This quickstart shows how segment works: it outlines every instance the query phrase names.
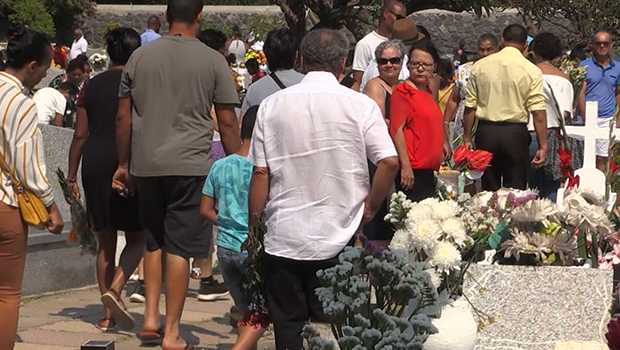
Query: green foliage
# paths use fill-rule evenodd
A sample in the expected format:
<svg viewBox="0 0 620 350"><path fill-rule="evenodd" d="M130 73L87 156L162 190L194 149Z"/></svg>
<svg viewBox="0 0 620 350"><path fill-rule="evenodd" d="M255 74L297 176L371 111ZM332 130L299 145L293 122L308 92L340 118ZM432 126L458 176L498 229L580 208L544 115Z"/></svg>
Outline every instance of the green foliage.
<svg viewBox="0 0 620 350"><path fill-rule="evenodd" d="M118 28L122 27L122 24L118 22L108 22L104 31L104 36L111 31Z"/></svg>
<svg viewBox="0 0 620 350"><path fill-rule="evenodd" d="M217 30L223 32L229 38L232 34L232 27L228 26L222 26L217 23L214 21L210 20L202 19L201 24L201 30L212 29Z"/></svg>
<svg viewBox="0 0 620 350"><path fill-rule="evenodd" d="M52 16L48 13L42 0L24 0L16 2L12 9L14 11L9 16L9 20L11 24L17 26L26 23L33 29L46 34L52 38L55 34L55 28Z"/></svg>
<svg viewBox="0 0 620 350"><path fill-rule="evenodd" d="M284 25L283 21L278 17L268 16L261 14L253 17L247 24L248 28L255 28L257 36L262 40L264 40L269 32L273 29L280 27Z"/></svg>

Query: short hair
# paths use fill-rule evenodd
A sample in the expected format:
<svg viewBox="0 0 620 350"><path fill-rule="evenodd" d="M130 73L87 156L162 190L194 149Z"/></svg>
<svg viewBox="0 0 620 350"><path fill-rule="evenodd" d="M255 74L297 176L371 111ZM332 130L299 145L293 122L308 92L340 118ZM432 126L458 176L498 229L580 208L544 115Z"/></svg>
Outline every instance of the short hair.
<svg viewBox="0 0 620 350"><path fill-rule="evenodd" d="M238 25L234 25L232 29L232 36L235 37L241 38L242 37L242 33L241 30Z"/></svg>
<svg viewBox="0 0 620 350"><path fill-rule="evenodd" d="M229 65L235 63L236 63L236 55L234 53L230 53L230 55L229 53L227 57L226 55L227 60L229 64Z"/></svg>
<svg viewBox="0 0 620 350"><path fill-rule="evenodd" d="M296 54L298 50L298 44L294 33L289 28L279 28L269 32L266 38L263 49L270 70L273 71L293 69L295 64Z"/></svg>
<svg viewBox="0 0 620 350"><path fill-rule="evenodd" d="M213 29L205 29L200 33L199 40L206 45L214 50L218 51L225 47L228 40L226 36L223 32Z"/></svg>
<svg viewBox="0 0 620 350"><path fill-rule="evenodd" d="M257 60L253 58L249 58L245 63L246 68L250 68L258 70L259 65Z"/></svg>
<svg viewBox="0 0 620 350"><path fill-rule="evenodd" d="M526 29L522 25L518 24L511 24L504 29L502 36L505 42L525 45L527 41L528 34Z"/></svg>
<svg viewBox="0 0 620 350"><path fill-rule="evenodd" d="M304 68L308 71L326 71L336 73L341 69L342 61L346 58L349 48L348 38L340 31L329 29L319 29L310 32L304 38L301 44L300 50L304 64Z"/></svg>
<svg viewBox="0 0 620 350"><path fill-rule="evenodd" d="M79 33L77 34L83 35L83 32L81 28L76 28L74 31L74 33Z"/></svg>
<svg viewBox="0 0 620 350"><path fill-rule="evenodd" d="M52 57L52 50L51 45L47 37L42 33L29 29L23 27L19 27L10 33L6 51L7 57L6 66L17 69L20 69L29 63L34 61L38 64L43 64L46 59Z"/></svg>
<svg viewBox="0 0 620 350"><path fill-rule="evenodd" d="M533 40L530 45L530 47L535 54L537 56L543 59L551 61L561 56L563 51L563 45L561 39L555 35L549 32L542 32L535 36Z"/></svg>
<svg viewBox="0 0 620 350"><path fill-rule="evenodd" d="M84 63L83 61L76 58L70 61L67 68L67 72L70 72L74 71L78 69L82 71L83 72L85 72L85 68Z"/></svg>
<svg viewBox="0 0 620 350"><path fill-rule="evenodd" d="M109 31L106 35L107 52L113 65L118 66L125 65L134 51L141 46L141 37L134 29L128 28L116 28L116 29Z"/></svg>
<svg viewBox="0 0 620 350"><path fill-rule="evenodd" d="M587 57L585 50L581 48L576 48L572 50L569 56L569 59L574 61L578 58L581 62L582 61L588 58Z"/></svg>
<svg viewBox="0 0 620 350"><path fill-rule="evenodd" d="M75 84L65 81L66 82L62 82L58 87L57 90L62 91L66 91L71 95L76 95L79 93L79 89L78 88Z"/></svg>
<svg viewBox="0 0 620 350"><path fill-rule="evenodd" d="M251 139L259 107L260 106L256 105L249 108L244 115L241 127L241 139L246 140Z"/></svg>
<svg viewBox="0 0 620 350"><path fill-rule="evenodd" d="M167 11L166 13L167 17L168 23L183 23L187 25L191 25L195 22L197 17L201 12L203 8L203 2L200 0L168 0Z"/></svg>
<svg viewBox="0 0 620 350"><path fill-rule="evenodd" d="M148 18L147 22L147 26L150 27L156 25L161 25L161 21L158 15L152 15Z"/></svg>
<svg viewBox="0 0 620 350"><path fill-rule="evenodd" d="M498 48L499 46L499 42L496 36L489 33L485 33L480 36L477 43L478 47L484 42L487 41L491 43L494 48Z"/></svg>
<svg viewBox="0 0 620 350"><path fill-rule="evenodd" d="M448 59L442 58L441 57L437 63L436 73L444 80L448 80L454 76L454 67L452 61Z"/></svg>
<svg viewBox="0 0 620 350"><path fill-rule="evenodd" d="M375 51L375 57L377 58L381 57L381 56L386 49L390 48L394 48L398 50L399 52L399 56L402 60L403 59L406 53L405 52L405 46L402 40L396 39L390 39L392 40L385 41L378 45Z"/></svg>
<svg viewBox="0 0 620 350"><path fill-rule="evenodd" d="M425 40L421 40L413 44L409 53L409 57L411 61L411 59L413 51L418 50L425 52L431 55L433 59L434 63L438 63L440 59L439 53L431 41Z"/></svg>

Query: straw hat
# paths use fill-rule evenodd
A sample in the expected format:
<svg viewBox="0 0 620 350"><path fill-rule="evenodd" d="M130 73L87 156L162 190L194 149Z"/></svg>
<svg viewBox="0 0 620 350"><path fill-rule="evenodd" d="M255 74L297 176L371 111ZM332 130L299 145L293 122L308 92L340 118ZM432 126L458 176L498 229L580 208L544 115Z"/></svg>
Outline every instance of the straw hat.
<svg viewBox="0 0 620 350"><path fill-rule="evenodd" d="M423 33L419 33L416 26L414 21L409 18L405 18L396 21L393 26L392 37L394 39L399 39L403 41L406 45L410 45L418 41L424 37Z"/></svg>

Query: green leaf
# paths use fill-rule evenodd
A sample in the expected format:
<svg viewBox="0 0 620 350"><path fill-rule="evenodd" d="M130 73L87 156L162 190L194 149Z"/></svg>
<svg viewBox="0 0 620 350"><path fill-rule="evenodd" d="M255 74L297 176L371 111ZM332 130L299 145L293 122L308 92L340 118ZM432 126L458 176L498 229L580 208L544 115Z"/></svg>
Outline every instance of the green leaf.
<svg viewBox="0 0 620 350"><path fill-rule="evenodd" d="M552 254L543 261L544 266L545 265L552 265L556 260L556 255L554 254Z"/></svg>

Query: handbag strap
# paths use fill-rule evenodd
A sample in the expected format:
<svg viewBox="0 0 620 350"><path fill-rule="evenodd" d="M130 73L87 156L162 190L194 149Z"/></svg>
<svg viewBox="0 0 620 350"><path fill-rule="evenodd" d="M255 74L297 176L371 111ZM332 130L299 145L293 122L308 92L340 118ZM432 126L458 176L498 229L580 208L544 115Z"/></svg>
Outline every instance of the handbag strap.
<svg viewBox="0 0 620 350"><path fill-rule="evenodd" d="M280 88L281 89L285 89L286 87L282 82L276 75L275 72L272 72L271 74L270 72L270 76L274 81Z"/></svg>
<svg viewBox="0 0 620 350"><path fill-rule="evenodd" d="M16 191L16 192L20 193L23 192L23 188L21 184L17 178L11 170L11 169L4 158L4 157L0 156L0 169L4 169L7 173Z"/></svg>

